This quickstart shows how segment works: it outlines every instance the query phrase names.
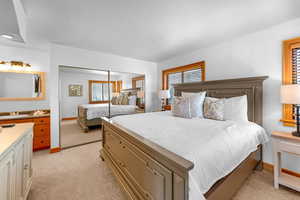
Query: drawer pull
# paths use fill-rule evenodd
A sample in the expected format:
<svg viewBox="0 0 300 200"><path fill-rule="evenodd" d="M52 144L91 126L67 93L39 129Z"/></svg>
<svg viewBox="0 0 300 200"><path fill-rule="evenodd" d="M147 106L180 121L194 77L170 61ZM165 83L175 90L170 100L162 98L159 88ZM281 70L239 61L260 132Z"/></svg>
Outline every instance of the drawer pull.
<svg viewBox="0 0 300 200"><path fill-rule="evenodd" d="M122 146L123 149L127 148L125 147L127 146Z"/></svg>

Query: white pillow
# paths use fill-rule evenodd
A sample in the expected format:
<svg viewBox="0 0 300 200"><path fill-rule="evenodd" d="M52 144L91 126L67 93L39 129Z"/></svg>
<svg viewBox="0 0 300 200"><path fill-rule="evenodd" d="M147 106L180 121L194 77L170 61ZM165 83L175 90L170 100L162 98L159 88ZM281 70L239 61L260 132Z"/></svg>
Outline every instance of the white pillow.
<svg viewBox="0 0 300 200"><path fill-rule="evenodd" d="M242 121L248 121L247 106L248 108L247 100L247 96L245 95L241 96L229 98L226 98L225 101L224 118L225 120Z"/></svg>
<svg viewBox="0 0 300 200"><path fill-rule="evenodd" d="M202 92L183 92L180 94L184 97L188 97L196 95L203 95L203 92L205 97L206 91Z"/></svg>
<svg viewBox="0 0 300 200"><path fill-rule="evenodd" d="M129 101L128 105L136 105L136 101L137 97L134 95L130 96L129 97Z"/></svg>
<svg viewBox="0 0 300 200"><path fill-rule="evenodd" d="M194 93L186 92L182 92L182 96L186 98L189 97L190 99L190 107L191 117L194 118L203 118L204 116L203 112L204 102L206 94L206 91L202 92Z"/></svg>

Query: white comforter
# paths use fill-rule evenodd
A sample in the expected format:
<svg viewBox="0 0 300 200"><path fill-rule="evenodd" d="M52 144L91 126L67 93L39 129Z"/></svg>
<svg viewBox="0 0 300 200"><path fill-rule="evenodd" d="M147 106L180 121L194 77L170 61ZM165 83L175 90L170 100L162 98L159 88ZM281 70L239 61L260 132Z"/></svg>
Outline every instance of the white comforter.
<svg viewBox="0 0 300 200"><path fill-rule="evenodd" d="M108 116L109 114L108 104L84 104L79 106L87 109L87 120ZM134 114L135 112L136 106L134 105L111 105L111 116L122 115L130 114Z"/></svg>
<svg viewBox="0 0 300 200"><path fill-rule="evenodd" d="M194 200L205 199L203 195L210 189L215 182L224 177L232 171L252 152L256 150L258 145L268 141L268 136L263 128L255 123L249 122L220 121L205 119L186 119L172 116L171 112L156 112L134 115L113 117L113 121L123 126L173 152L194 163L194 168L190 171L189 178L189 200Z"/></svg>

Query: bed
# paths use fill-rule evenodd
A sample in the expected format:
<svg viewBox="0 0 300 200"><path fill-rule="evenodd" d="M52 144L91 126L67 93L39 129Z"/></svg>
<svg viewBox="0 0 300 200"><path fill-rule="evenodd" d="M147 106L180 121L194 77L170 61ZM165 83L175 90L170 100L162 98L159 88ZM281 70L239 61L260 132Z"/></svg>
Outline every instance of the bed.
<svg viewBox="0 0 300 200"><path fill-rule="evenodd" d="M90 126L102 125L101 124L101 117L108 117L109 115L109 107L108 109L109 104L105 103L107 104L87 104L79 105L78 108L78 116L77 120L79 125L83 128L85 132L88 132ZM125 115L131 114L135 114L137 106L135 105L111 105L110 108L110 116Z"/></svg>
<svg viewBox="0 0 300 200"><path fill-rule="evenodd" d="M133 119L119 117L111 119L103 118L103 140L101 152L101 157L108 163L130 199L185 200L201 200L205 198L211 200L226 200L231 198L254 169L262 167L262 141L251 143L248 153L242 156L232 165L230 170L220 170L219 176L223 177L212 181L205 180L205 176L199 176L201 180L197 180L196 176L190 175L197 171L203 174L214 173L214 170L208 171L201 167L206 163L197 163L197 160L184 155L191 155L184 151L184 149L189 150L190 146L198 146L193 132L187 129L179 131L187 134L191 134L191 137L180 137L179 133L173 133L171 129L166 132L164 127L168 127L167 123L172 123L170 115L166 112L164 113L156 113L141 115L140 118ZM247 95L248 103L248 117L250 126L259 127L258 125L262 125L262 111L263 81L268 77L254 77L250 78L233 79L195 83L178 84L174 86L176 95L180 95L183 92L192 92L207 91L207 95L213 97L232 97L236 96ZM246 138L248 135L244 133L245 127L238 124L232 125L222 124L216 125L214 124L206 128L204 143L199 141L199 150L207 151L206 154L211 153L212 157L219 155L206 148L205 140L210 141L209 136L211 132L217 134L223 132L224 126L232 127L228 133L243 133ZM176 141L182 145L189 144L184 148L174 148L168 145L167 140L162 138L167 132L172 139L172 141ZM204 184L201 191L197 193L193 187L199 183L210 183ZM145 132L152 129L158 132L155 137L149 137ZM189 126L192 131L199 122L189 121ZM148 121L150 125L144 125L143 129L139 128L142 122L136 119ZM163 122L164 126L150 126L155 123L153 119L157 119L156 123ZM177 121L175 124L182 124L183 122ZM245 138L245 142L253 140ZM212 163L210 159L207 159L207 163ZM204 119L201 123L208 124ZM192 138L187 141L186 138ZM219 157L222 158L221 152ZM224 161L225 164L229 163Z"/></svg>

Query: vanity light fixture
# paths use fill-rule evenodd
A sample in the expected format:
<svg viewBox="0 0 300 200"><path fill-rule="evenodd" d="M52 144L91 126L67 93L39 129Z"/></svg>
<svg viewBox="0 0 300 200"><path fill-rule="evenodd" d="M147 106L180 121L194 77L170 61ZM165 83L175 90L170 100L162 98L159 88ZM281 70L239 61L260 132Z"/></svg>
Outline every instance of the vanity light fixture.
<svg viewBox="0 0 300 200"><path fill-rule="evenodd" d="M13 36L5 34L2 34L1 37L11 40L13 39Z"/></svg>
<svg viewBox="0 0 300 200"><path fill-rule="evenodd" d="M10 64L11 66L24 67L31 67L31 65L27 63L25 63L21 61L8 61L10 62L2 61L0 59L0 64L3 65Z"/></svg>

